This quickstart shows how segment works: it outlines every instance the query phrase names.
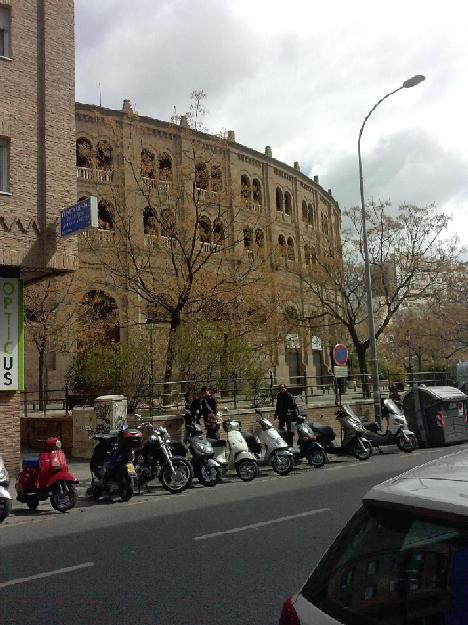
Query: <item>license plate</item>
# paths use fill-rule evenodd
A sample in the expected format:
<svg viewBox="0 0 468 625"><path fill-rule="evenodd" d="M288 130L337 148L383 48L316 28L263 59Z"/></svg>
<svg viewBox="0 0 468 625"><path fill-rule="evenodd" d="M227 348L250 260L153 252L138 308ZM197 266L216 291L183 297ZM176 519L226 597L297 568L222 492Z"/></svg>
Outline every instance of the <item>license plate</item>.
<svg viewBox="0 0 468 625"><path fill-rule="evenodd" d="M127 463L127 468L128 474L133 475L137 474L136 473L135 468L133 464L134 463Z"/></svg>

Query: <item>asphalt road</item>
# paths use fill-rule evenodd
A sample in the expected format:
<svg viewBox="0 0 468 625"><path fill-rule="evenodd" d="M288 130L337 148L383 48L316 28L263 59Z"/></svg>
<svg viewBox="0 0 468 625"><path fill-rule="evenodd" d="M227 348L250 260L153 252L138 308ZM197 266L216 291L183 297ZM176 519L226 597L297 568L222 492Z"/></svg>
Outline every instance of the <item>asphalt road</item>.
<svg viewBox="0 0 468 625"><path fill-rule="evenodd" d="M129 503L93 503L82 500L72 513L61 515L47 508L35 515L17 508L8 523L0 526L0 624L5 625L270 625L277 623L282 603L287 596L298 589L333 538L360 504L360 499L369 487L391 476L446 453L451 450L418 450L412 454L388 453L360 463L351 458L332 462L319 471L303 467L284 479L267 472L247 485L234 478L212 489L197 487L177 496L165 494L161 489L132 499Z"/></svg>

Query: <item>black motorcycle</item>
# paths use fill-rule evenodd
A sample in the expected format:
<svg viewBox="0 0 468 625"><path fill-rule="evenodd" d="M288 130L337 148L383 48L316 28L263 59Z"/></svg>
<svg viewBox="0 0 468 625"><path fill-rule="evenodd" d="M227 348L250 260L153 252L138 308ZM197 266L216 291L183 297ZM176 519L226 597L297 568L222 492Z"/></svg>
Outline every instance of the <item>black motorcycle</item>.
<svg viewBox="0 0 468 625"><path fill-rule="evenodd" d="M190 486L193 478L193 472L191 464L183 455L175 455L173 451L175 445L179 447L184 443L172 444L167 429L161 426L156 426L146 421L138 426L138 431L146 427L151 433L137 453L135 465L137 476L139 493L143 484L148 490L148 483L158 478L162 486L171 493L176 494L181 492Z"/></svg>
<svg viewBox="0 0 468 625"><path fill-rule="evenodd" d="M193 422L187 422L185 427L188 446L191 456L191 461L194 473L198 480L203 486L210 487L214 487L221 479L221 469L220 465L214 458L213 442L204 436L201 426Z"/></svg>
<svg viewBox="0 0 468 625"><path fill-rule="evenodd" d="M342 428L342 441L340 446L335 446L334 442L336 437L334 430L331 427L315 422L311 424L312 429L316 436L316 441L322 445L326 453L330 453L338 455L347 455L352 454L357 459L362 461L370 458L372 454L372 445L366 437L366 431L359 419L349 405L344 405L337 410L336 417Z"/></svg>
<svg viewBox="0 0 468 625"><path fill-rule="evenodd" d="M320 468L327 462L327 457L323 447L317 440L317 437L311 426L308 423L304 414L297 414L295 417L296 424L297 440L299 451L294 453L294 458L296 465L301 460L305 458L309 464L315 468Z"/></svg>
<svg viewBox="0 0 468 625"><path fill-rule="evenodd" d="M106 434L96 434L92 437L97 443L90 461L90 468L92 476L92 481L90 489L92 496L97 500L104 495L113 496L118 494L123 502L130 500L134 492L134 479L137 477L134 464L135 450L141 447L142 435L137 429L122 428L118 431L112 431Z"/></svg>

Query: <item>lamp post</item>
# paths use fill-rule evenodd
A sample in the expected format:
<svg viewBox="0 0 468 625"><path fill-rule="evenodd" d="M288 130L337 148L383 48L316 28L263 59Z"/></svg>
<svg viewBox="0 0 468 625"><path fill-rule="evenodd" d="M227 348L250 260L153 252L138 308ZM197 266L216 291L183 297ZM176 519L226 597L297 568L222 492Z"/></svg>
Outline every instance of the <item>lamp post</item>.
<svg viewBox="0 0 468 625"><path fill-rule="evenodd" d="M360 129L358 140L358 150L360 190L362 217L362 232L365 268L365 278L367 297L368 327L369 335L369 343L371 355L372 382L373 384L373 397L376 423L380 426L381 422L381 412L378 362L375 335L375 328L372 298L372 286L369 259L366 223L366 216L362 167L361 150L360 148L363 131L367 121L371 115L381 103L392 95L403 89L412 88L426 79L421 75L416 75L407 80L398 88L388 93L376 103L366 116Z"/></svg>

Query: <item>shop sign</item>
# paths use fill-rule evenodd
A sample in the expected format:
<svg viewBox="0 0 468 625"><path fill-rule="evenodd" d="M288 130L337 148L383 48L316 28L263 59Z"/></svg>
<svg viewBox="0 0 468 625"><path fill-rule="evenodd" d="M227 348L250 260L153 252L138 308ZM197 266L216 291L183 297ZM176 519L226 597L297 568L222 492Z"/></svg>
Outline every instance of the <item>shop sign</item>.
<svg viewBox="0 0 468 625"><path fill-rule="evenodd" d="M0 391L8 391L23 390L24 386L24 331L23 292L21 279L16 278L0 278Z"/></svg>

